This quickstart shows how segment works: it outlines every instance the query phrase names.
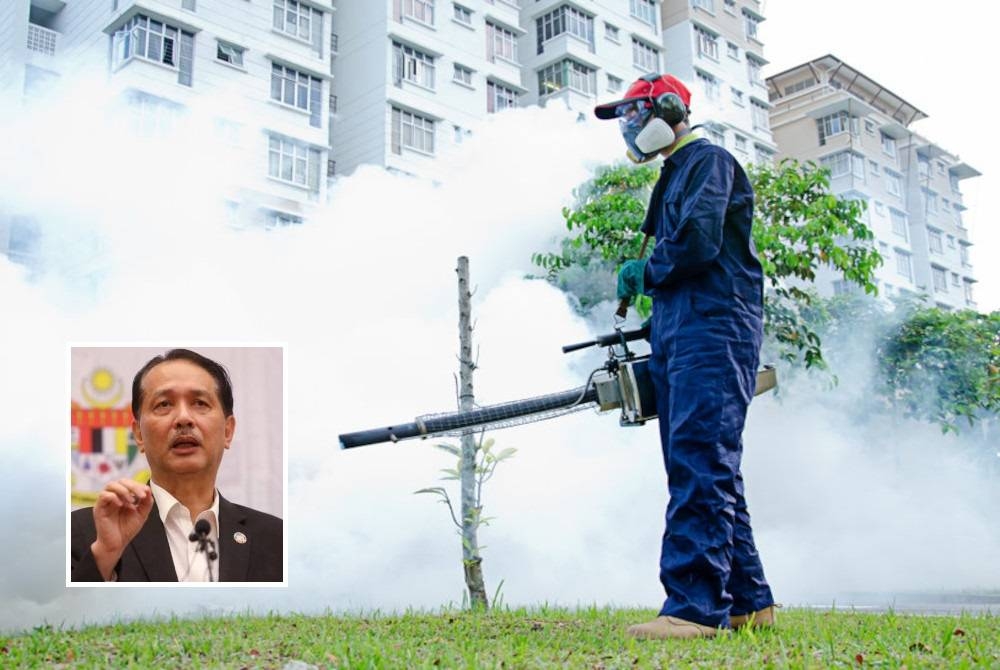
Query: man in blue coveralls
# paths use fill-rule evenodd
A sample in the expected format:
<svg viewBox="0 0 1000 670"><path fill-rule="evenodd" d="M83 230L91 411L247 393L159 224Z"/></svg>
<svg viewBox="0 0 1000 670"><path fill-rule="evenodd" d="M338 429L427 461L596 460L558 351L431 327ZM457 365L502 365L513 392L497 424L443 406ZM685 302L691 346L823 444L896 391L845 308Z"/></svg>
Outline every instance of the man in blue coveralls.
<svg viewBox="0 0 1000 670"><path fill-rule="evenodd" d="M619 271L618 290L620 299L646 293L653 297L650 368L655 385L662 448L668 479L669 498L660 564L660 579L668 595L657 619L630 627L628 633L637 638L686 638L714 636L724 629L774 624L774 602L752 535L740 468L744 419L754 393L762 334L763 273L751 236L753 191L743 169L729 152L691 134L688 120L691 92L671 75L646 75L631 85L622 100L598 106L594 112L600 119L618 119L630 158L641 163L662 155L664 162L641 229L657 242L649 259L627 261Z"/></svg>

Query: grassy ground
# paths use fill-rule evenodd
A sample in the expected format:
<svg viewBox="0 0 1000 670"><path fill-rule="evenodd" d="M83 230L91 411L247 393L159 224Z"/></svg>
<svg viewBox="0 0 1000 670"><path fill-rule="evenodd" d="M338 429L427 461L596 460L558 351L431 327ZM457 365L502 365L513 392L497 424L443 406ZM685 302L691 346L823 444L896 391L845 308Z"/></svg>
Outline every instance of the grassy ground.
<svg viewBox="0 0 1000 670"><path fill-rule="evenodd" d="M118 624L64 632L46 626L18 636L0 636L0 667L285 668L299 670L310 668L683 668L760 667L871 668L1000 668L1000 617L990 615L924 616L783 609L776 630L746 631L710 640L660 642L631 640L623 633L628 624L651 619L653 612L633 610L577 610L543 609L477 613L466 612L346 617L311 617L294 615Z"/></svg>

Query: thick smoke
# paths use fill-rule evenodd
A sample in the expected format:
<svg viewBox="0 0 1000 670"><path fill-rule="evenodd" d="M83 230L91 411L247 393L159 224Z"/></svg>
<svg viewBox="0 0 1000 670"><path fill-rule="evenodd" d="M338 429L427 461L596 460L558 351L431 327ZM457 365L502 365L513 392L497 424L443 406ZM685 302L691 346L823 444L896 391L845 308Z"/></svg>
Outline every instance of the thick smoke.
<svg viewBox="0 0 1000 670"><path fill-rule="evenodd" d="M588 321L575 313L566 297L543 282L526 280L532 251L546 249L563 230L560 209L593 167L621 155L616 130L558 108L517 110L491 118L441 163L451 166L438 182L402 177L370 166L337 181L323 214L308 225L279 230L235 230L222 195L236 177L226 142L216 141L210 114L196 109L173 136L134 134L112 97L96 98L91 86L84 98L70 91L53 106L78 112L49 118L37 109L4 109L9 151L0 164L0 213L33 216L41 223L44 272L31 272L0 258L0 292L6 317L0 350L6 383L0 386L4 418L0 438L6 465L0 495L14 549L6 552L0 629L250 610L315 612L433 608L462 601L460 544L444 508L412 491L434 484L451 457L423 441L339 451L335 435L454 408L457 331L456 257L471 257L479 361L477 399L487 404L577 386L602 359L600 351L563 356L558 347L610 329L610 306ZM68 343L150 342L285 342L288 368L288 588L66 588L65 583ZM940 436L933 427L896 419L860 426L826 394L807 386L756 400L747 425L745 471L759 545L777 596L786 603L825 603L844 593L996 587L1000 542L989 515L998 496L953 438ZM615 416L584 413L494 433L498 446L520 449L486 488L486 513L497 519L482 531L487 585L511 605L589 603L658 606L657 558L666 494L656 428L620 429Z"/></svg>

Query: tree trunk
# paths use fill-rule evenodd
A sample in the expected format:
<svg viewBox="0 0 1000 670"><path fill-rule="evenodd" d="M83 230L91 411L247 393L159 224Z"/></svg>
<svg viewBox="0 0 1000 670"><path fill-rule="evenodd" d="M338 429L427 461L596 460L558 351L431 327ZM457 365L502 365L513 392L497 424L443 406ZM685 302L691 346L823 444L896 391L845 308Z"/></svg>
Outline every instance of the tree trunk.
<svg viewBox="0 0 1000 670"><path fill-rule="evenodd" d="M478 522L481 509L477 507L476 484L476 462L477 448L474 431L468 430L461 436L461 455L460 472L463 563L466 583L473 608L479 607L488 608L489 604L485 591L477 533ZM471 291L469 287L469 265L467 256L458 258L458 278L460 349L459 410L466 411L474 408L473 376L474 364L472 354Z"/></svg>

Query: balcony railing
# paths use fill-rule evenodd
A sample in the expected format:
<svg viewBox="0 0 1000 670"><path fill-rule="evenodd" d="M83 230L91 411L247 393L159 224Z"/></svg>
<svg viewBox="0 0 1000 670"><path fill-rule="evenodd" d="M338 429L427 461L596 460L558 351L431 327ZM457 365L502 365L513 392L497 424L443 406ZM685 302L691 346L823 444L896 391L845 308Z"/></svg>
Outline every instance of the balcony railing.
<svg viewBox="0 0 1000 670"><path fill-rule="evenodd" d="M28 50L51 56L55 56L58 32L42 27L35 24L29 23L28 28L27 45Z"/></svg>

